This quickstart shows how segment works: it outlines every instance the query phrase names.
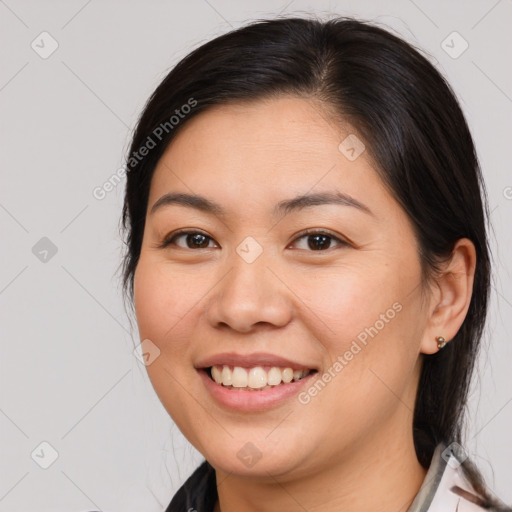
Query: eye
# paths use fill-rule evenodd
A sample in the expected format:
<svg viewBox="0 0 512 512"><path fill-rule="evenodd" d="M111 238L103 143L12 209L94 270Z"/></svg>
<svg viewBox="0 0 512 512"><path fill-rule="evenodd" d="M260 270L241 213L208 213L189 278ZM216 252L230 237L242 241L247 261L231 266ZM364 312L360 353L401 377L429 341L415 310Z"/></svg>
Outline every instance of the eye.
<svg viewBox="0 0 512 512"><path fill-rule="evenodd" d="M204 249L209 247L209 241L214 241L211 237L199 231L188 230L183 230L168 236L159 247L165 248L171 245L186 249ZM348 246L350 244L328 232L312 229L305 232L295 240L307 239L307 248L312 251L323 252L331 248L331 241L333 240L337 242L339 246ZM185 240L185 245L179 245L176 241L182 238Z"/></svg>
<svg viewBox="0 0 512 512"><path fill-rule="evenodd" d="M170 245L176 245L181 248L188 249L201 249L208 248L208 241L213 239L207 235L199 231L188 231L182 230L167 238L160 246L160 248L164 248ZM176 240L185 237L185 246L183 246L176 244Z"/></svg>
<svg viewBox="0 0 512 512"><path fill-rule="evenodd" d="M319 231L311 229L306 231L302 235L295 239L295 241L300 240L304 238L307 239L307 247L312 251L317 251L324 252L331 248L331 240L335 240L341 246L349 246L348 242L344 241L330 233L325 231Z"/></svg>

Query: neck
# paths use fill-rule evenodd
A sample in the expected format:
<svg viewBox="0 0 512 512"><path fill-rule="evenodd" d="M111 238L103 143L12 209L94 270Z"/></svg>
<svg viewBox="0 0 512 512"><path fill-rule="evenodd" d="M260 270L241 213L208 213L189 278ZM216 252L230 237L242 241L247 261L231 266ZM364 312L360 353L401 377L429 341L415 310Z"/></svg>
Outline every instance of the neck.
<svg viewBox="0 0 512 512"><path fill-rule="evenodd" d="M281 482L275 478L271 480L251 480L217 470L216 474L219 499L215 507L215 512L233 512L241 510L249 512L279 512L283 510L300 509L312 512L333 512L342 510L346 512L365 512L369 510L379 510L379 512L406 512L420 488L427 472L419 463L416 456L411 431L393 430L396 425L390 425L390 432L387 436L381 429L372 438L371 442L365 442L356 448L350 448L350 454L340 456L321 472L316 472L300 479Z"/></svg>

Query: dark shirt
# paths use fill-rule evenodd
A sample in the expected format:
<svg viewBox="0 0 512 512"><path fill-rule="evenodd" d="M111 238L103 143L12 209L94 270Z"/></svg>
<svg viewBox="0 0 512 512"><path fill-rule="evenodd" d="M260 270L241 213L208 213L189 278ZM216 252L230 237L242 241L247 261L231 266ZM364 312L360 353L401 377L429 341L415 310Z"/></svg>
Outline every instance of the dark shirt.
<svg viewBox="0 0 512 512"><path fill-rule="evenodd" d="M217 490L215 472L214 468L205 460L192 474L174 496L171 502L165 512L213 512L218 497Z"/></svg>

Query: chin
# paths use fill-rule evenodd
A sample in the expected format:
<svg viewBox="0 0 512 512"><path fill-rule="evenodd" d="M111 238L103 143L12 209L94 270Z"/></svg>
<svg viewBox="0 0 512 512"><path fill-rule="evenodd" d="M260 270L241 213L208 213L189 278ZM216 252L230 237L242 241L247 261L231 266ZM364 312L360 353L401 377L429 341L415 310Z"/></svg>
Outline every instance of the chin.
<svg viewBox="0 0 512 512"><path fill-rule="evenodd" d="M244 476L259 477L273 481L273 477L277 478L302 472L306 469L305 465L306 455L301 456L297 449L300 443L291 441L289 448L280 442L276 447L273 443L261 441L238 440L231 439L227 446L210 447L203 455L214 468L229 474Z"/></svg>

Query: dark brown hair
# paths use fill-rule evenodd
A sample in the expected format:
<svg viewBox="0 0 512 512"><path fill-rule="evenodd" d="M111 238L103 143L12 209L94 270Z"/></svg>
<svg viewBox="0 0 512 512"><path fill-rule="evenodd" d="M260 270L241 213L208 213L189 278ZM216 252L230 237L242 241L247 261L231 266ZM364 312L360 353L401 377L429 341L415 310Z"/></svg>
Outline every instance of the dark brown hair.
<svg viewBox="0 0 512 512"><path fill-rule="evenodd" d="M420 52L400 38L377 26L350 18L337 18L326 21L289 17L256 21L207 42L190 53L171 70L150 97L138 121L128 155L128 168L122 226L126 233L126 252L123 262L123 287L133 300L133 279L140 253L151 179L157 163L174 136L189 120L214 105L289 95L315 99L339 119L348 121L362 138L382 180L410 218L419 243L424 283L436 276L440 262L449 257L457 240L466 236L475 244L477 259L473 292L467 315L458 333L443 350L433 355L424 356L413 420L413 434L417 458L424 468L428 468L437 443L462 443L463 422L469 387L486 318L490 287L490 256L486 231L488 209L485 188L471 135L456 97L443 77ZM468 460L463 466L476 489L483 496L485 508L501 509L487 492L481 476ZM142 159L140 149L151 146ZM176 113L174 122L169 118Z"/></svg>

